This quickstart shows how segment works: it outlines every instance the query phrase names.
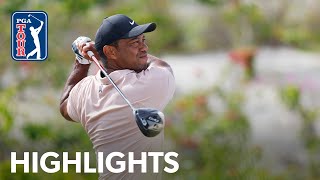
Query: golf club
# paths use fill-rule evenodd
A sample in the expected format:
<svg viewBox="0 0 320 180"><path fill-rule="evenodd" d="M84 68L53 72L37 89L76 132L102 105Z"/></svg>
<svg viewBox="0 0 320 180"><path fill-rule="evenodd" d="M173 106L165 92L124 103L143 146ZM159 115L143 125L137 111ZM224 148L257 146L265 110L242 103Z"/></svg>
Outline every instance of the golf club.
<svg viewBox="0 0 320 180"><path fill-rule="evenodd" d="M30 14L27 16L30 17L30 16L34 18L40 22L42 21Z"/></svg>
<svg viewBox="0 0 320 180"><path fill-rule="evenodd" d="M164 126L164 114L160 111L155 109L149 108L134 108L130 102L106 72L94 55L92 51L88 51L87 53L89 56L95 63L101 71L108 79L114 87L130 107L132 110L137 124L141 132L147 137L153 137L159 134L162 130ZM75 46L77 45L73 42L72 47L72 48L75 53L77 49Z"/></svg>

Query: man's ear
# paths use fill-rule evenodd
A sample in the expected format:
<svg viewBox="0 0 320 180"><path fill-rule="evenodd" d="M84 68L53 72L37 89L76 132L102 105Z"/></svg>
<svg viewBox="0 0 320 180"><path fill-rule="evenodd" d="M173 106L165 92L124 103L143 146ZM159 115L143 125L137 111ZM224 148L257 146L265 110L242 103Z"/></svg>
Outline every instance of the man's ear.
<svg viewBox="0 0 320 180"><path fill-rule="evenodd" d="M106 55L108 59L116 59L117 53L115 47L107 45L106 44L103 48L103 51L105 55Z"/></svg>

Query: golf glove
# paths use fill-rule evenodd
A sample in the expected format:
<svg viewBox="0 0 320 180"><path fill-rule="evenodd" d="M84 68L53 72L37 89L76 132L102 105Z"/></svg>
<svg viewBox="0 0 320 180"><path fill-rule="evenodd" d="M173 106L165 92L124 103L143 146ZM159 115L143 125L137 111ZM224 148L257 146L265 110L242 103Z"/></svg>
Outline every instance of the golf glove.
<svg viewBox="0 0 320 180"><path fill-rule="evenodd" d="M77 61L81 64L90 64L91 62L91 61L83 57L82 53L79 51L78 46L79 43L83 43L90 42L91 40L90 38L83 36L81 36L77 38L72 44L72 49L74 52L76 56Z"/></svg>

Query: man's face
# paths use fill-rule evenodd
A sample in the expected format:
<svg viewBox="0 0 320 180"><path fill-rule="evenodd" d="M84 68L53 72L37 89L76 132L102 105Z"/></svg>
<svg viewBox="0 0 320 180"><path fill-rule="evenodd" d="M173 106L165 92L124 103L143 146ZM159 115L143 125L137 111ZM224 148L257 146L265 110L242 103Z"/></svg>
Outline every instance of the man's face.
<svg viewBox="0 0 320 180"><path fill-rule="evenodd" d="M117 56L116 62L118 66L124 69L131 69L137 71L135 72L139 72L146 69L147 67L147 62L148 58L147 55L148 47L146 44L145 40L145 36L143 34L136 37L128 39L123 39L119 40L117 50L118 51Z"/></svg>

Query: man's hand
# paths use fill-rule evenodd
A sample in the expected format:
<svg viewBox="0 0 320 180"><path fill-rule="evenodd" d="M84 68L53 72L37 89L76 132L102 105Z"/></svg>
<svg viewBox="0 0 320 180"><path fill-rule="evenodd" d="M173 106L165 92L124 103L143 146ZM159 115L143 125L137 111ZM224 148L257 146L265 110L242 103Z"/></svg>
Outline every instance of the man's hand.
<svg viewBox="0 0 320 180"><path fill-rule="evenodd" d="M79 37L75 40L74 41L72 44L72 49L74 52L76 56L77 61L81 64L89 64L91 63L90 58L85 58L82 53L82 49L79 48L82 48L85 43L87 43L91 42L91 39L87 37L81 36Z"/></svg>
<svg viewBox="0 0 320 180"><path fill-rule="evenodd" d="M90 64L92 60L88 55L87 53L88 51L92 51L97 59L100 59L98 54L95 48L94 43L90 38L82 36L79 36L72 44L72 49L76 55L76 58L80 64Z"/></svg>
<svg viewBox="0 0 320 180"><path fill-rule="evenodd" d="M100 57L96 49L95 48L95 44L92 40L91 42L80 44L79 43L79 47L78 47L80 51L83 55L86 58L91 59L89 60L94 61L89 57L88 52L88 51L92 51L93 52L95 57L96 57L99 61Z"/></svg>

